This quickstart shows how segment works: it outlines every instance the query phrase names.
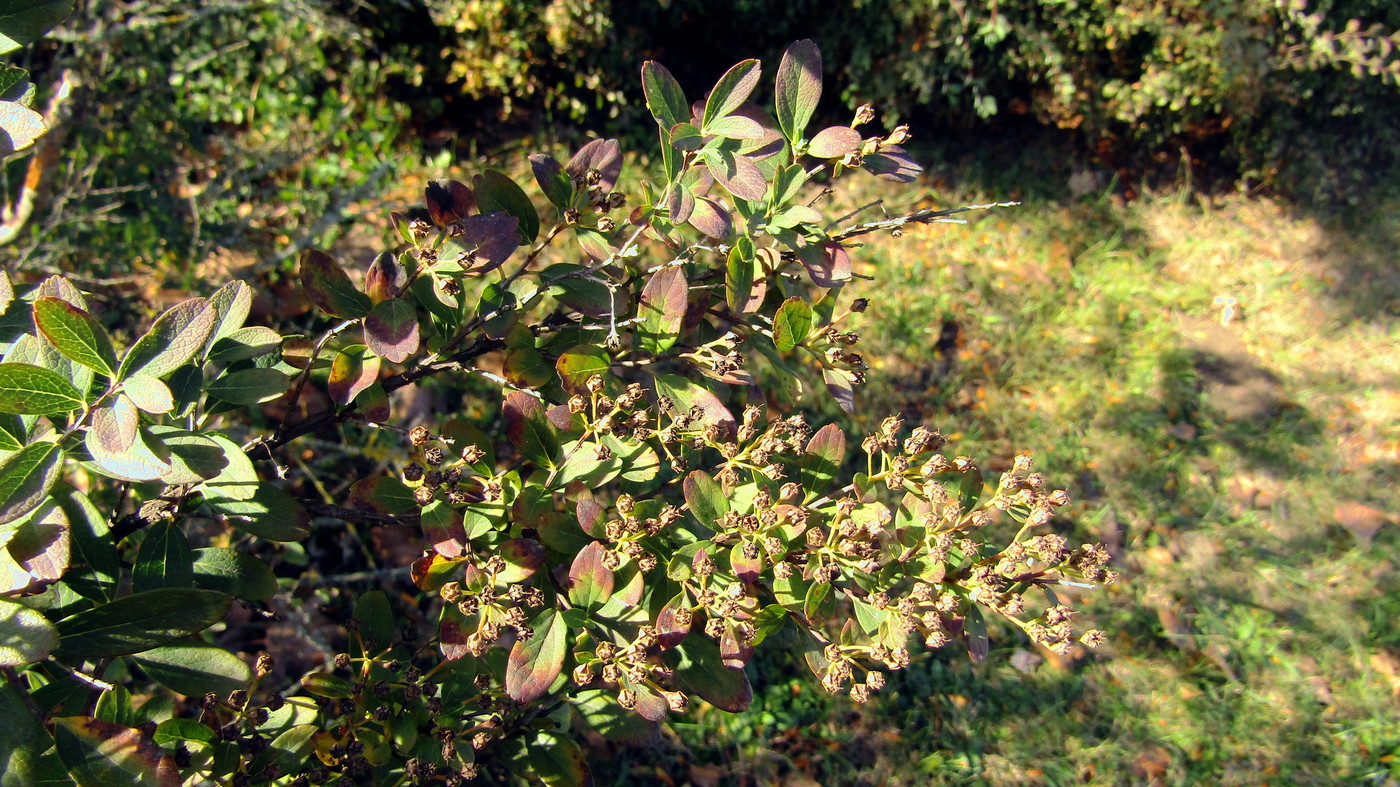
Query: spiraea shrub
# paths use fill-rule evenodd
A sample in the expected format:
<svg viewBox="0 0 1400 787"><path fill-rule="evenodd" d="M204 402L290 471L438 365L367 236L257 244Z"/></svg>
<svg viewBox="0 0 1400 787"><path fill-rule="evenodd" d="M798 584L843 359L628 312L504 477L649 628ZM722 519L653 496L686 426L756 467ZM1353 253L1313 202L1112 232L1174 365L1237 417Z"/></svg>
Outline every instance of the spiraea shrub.
<svg viewBox="0 0 1400 787"><path fill-rule="evenodd" d="M848 125L809 128L821 91L819 50L805 40L789 47L777 68L772 114L749 102L762 78L758 60L739 62L694 103L661 64L643 65L644 94L660 140L659 178L625 177L619 143L595 139L565 161L531 155L537 198L499 171L430 185L420 214L392 217L400 240L357 273L319 249L300 256L299 281L320 314L304 333L247 324L254 292L239 281L171 307L128 343L113 339L86 295L60 276L24 288L0 277L4 354L0 369L0 669L0 758L9 774L83 784L460 784L469 780L586 783L585 732L639 744L698 701L741 713L752 698L744 667L759 647L795 648L822 688L863 703L922 649L963 648L974 661L988 654L988 618L1000 618L1052 650L1097 644L1103 634L1075 626L1063 586L1112 582L1102 546L1073 544L1054 530L1053 513L1069 499L1023 455L994 480L930 429L887 417L872 434L852 435L801 416L801 397L830 396L851 411L868 365L856 348L868 302L848 296L854 240L942 219L967 208L862 220L824 213L823 192L834 179L859 174L907 183L920 171L900 145L908 131L865 137L866 107ZM340 579L305 546L335 522L392 530L420 548L399 565ZM311 610L326 587L354 600L323 660L307 659ZM462 408L408 421L405 392L470 378Z"/></svg>

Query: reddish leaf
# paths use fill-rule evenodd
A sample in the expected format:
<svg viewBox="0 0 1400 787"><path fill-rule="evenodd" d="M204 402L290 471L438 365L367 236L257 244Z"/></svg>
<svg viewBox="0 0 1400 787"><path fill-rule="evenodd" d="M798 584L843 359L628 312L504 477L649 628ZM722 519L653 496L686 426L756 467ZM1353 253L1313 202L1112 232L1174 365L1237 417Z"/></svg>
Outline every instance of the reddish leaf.
<svg viewBox="0 0 1400 787"><path fill-rule="evenodd" d="M707 389L683 377L667 374L659 374L654 377L657 395L670 398L675 408L682 413L699 407L702 424L716 423L721 427L723 439L732 439L737 431L737 424L734 417L717 396Z"/></svg>
<svg viewBox="0 0 1400 787"><path fill-rule="evenodd" d="M459 614L454 610L444 613L444 617L439 626L439 646L444 658L449 661L462 658L471 655L467 646L468 632L459 619Z"/></svg>
<svg viewBox="0 0 1400 787"><path fill-rule="evenodd" d="M732 216L722 205L707 197L696 197L689 218L689 224L709 237L718 240L728 239L733 233Z"/></svg>
<svg viewBox="0 0 1400 787"><path fill-rule="evenodd" d="M669 185L665 193L665 204L669 212L670 221L677 226L689 221L693 214L696 203L696 199L690 188L679 182Z"/></svg>
<svg viewBox="0 0 1400 787"><path fill-rule="evenodd" d="M347 406L362 392L377 381L380 368L380 359L377 355L367 354L365 345L352 345L338 352L333 360L327 383L328 389L332 400L341 406Z"/></svg>
<svg viewBox="0 0 1400 787"><path fill-rule="evenodd" d="M752 201L763 200L767 190L767 183L761 171L748 157L723 150L706 150L704 157L707 170L727 191L740 198Z"/></svg>
<svg viewBox="0 0 1400 787"><path fill-rule="evenodd" d="M862 137L858 131L848 126L833 126L821 130L810 142L806 152L810 155L819 158L830 159L839 158L858 150L862 142Z"/></svg>
<svg viewBox="0 0 1400 787"><path fill-rule="evenodd" d="M679 266L669 266L653 273L647 282L641 294L636 331L643 349L655 354L660 354L675 344L685 317L688 300L688 288L684 270Z"/></svg>
<svg viewBox="0 0 1400 787"><path fill-rule="evenodd" d="M577 553L569 571L568 595L571 603L578 607L591 608L605 603L611 596L614 585L614 573L604 565L604 558L608 551L602 543L594 540Z"/></svg>
<svg viewBox="0 0 1400 787"><path fill-rule="evenodd" d="M419 348L419 327L416 312L406 300L392 299L377 304L364 322L363 330L366 345L377 355L393 363L402 363Z"/></svg>
<svg viewBox="0 0 1400 787"><path fill-rule="evenodd" d="M454 180L430 181L425 188L425 197L430 217L435 224L442 226L467 218L476 205L475 197L471 189L464 184Z"/></svg>
<svg viewBox="0 0 1400 787"><path fill-rule="evenodd" d="M634 709L638 714L649 721L658 722L665 718L668 710L668 706L664 698L647 686L642 684L627 683L628 687L634 691L636 702Z"/></svg>
<svg viewBox="0 0 1400 787"><path fill-rule="evenodd" d="M507 436L524 458L541 466L552 467L558 446L545 415L544 405L539 399L519 391L508 391L504 397L503 410Z"/></svg>
<svg viewBox="0 0 1400 787"><path fill-rule="evenodd" d="M150 785L154 787L179 787L182 781L178 767L173 758L151 739L138 730L89 717L74 716L53 719L57 753L64 767L79 784L118 787L125 785Z"/></svg>
<svg viewBox="0 0 1400 787"><path fill-rule="evenodd" d="M659 614L656 623L658 635L658 645L663 651L672 648L684 641L689 633L693 625L693 615L687 615L685 624L681 625L678 618L678 614L681 609L690 607L689 600L684 592L669 600Z"/></svg>
<svg viewBox="0 0 1400 787"><path fill-rule="evenodd" d="M346 502L349 508L389 515L403 514L417 509L417 504L410 489L399 479L387 476L373 476L357 481L350 487Z"/></svg>
<svg viewBox="0 0 1400 787"><path fill-rule="evenodd" d="M451 558L459 557L463 554L467 541L466 533L461 514L442 501L434 501L422 509L420 520L424 538L438 554Z"/></svg>
<svg viewBox="0 0 1400 787"><path fill-rule="evenodd" d="M439 257L441 261L458 263L467 273L478 274L487 273L503 264L519 245L522 239L519 232L519 219L504 212L493 213L469 217L461 222L462 234L445 243Z"/></svg>
<svg viewBox="0 0 1400 787"><path fill-rule="evenodd" d="M730 557L731 567L735 575L744 583L751 584L757 580L763 567L761 560L756 554L753 558L746 557L743 548L746 542L740 542L732 548Z"/></svg>
<svg viewBox="0 0 1400 787"><path fill-rule="evenodd" d="M546 607L530 624L534 634L528 639L518 639L512 648L508 658L505 676L505 685L507 696L523 704L532 702L545 694L561 673L567 650L568 627L555 609Z"/></svg>
<svg viewBox="0 0 1400 787"><path fill-rule="evenodd" d="M620 174L623 162L619 142L615 138L590 141L574 155L565 167L565 171L572 177L582 178L586 180L589 172L596 169L600 176L595 186L605 192L612 191Z"/></svg>
<svg viewBox="0 0 1400 787"><path fill-rule="evenodd" d="M514 583L519 582L531 576L545 563L545 548L536 540L524 538L517 538L504 541L496 551L507 562L507 567L496 575L499 582Z"/></svg>
<svg viewBox="0 0 1400 787"><path fill-rule="evenodd" d="M377 304L396 297L407 282L406 271L391 252L383 252L374 259L366 275L365 284L366 292L373 303Z"/></svg>
<svg viewBox="0 0 1400 787"><path fill-rule="evenodd" d="M845 413L854 413L854 379L849 372L839 369L823 368L823 378L828 390Z"/></svg>
<svg viewBox="0 0 1400 787"><path fill-rule="evenodd" d="M40 591L63 576L70 563L70 526L65 512L48 497L41 506L17 525L11 525L13 532L6 546L8 561L17 569L0 576L0 595L30 595Z"/></svg>
<svg viewBox="0 0 1400 787"><path fill-rule="evenodd" d="M603 507L591 498L585 498L578 501L576 505L576 516L581 529L587 534L596 538L600 538L604 535L603 520L602 515L604 511Z"/></svg>
<svg viewBox="0 0 1400 787"><path fill-rule="evenodd" d="M852 268L848 254L840 244L832 242L804 247L798 251L798 255L814 284L824 288L832 288L841 286L851 278Z"/></svg>
<svg viewBox="0 0 1400 787"><path fill-rule="evenodd" d="M738 635L733 622L726 622L720 644L721 660L724 666L734 670L742 670L752 657L755 650L752 644L741 639Z"/></svg>
<svg viewBox="0 0 1400 787"><path fill-rule="evenodd" d="M876 176L886 180L903 183L912 182L924 171L901 146L889 145L882 148L880 152L863 157L862 167Z"/></svg>

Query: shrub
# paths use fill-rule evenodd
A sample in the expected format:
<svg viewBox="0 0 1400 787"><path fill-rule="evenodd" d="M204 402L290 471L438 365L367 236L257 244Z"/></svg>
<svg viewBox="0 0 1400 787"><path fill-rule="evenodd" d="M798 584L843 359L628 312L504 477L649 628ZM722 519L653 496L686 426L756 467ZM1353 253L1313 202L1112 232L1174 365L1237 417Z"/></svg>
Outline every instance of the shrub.
<svg viewBox="0 0 1400 787"><path fill-rule="evenodd" d="M811 192L858 169L903 182L919 172L900 145L907 131L864 137L865 108L851 124L808 130L821 90L818 48L807 40L790 46L778 68L773 116L748 101L761 79L758 60L739 62L693 105L663 66L646 63L642 83L661 140L662 179L625 186L618 143L595 139L564 163L540 154L529 160L549 209L542 214L520 186L498 172L428 185L422 216L393 216L402 241L353 279L329 253L309 249L299 259L302 288L324 317L307 336L246 324L253 291L239 281L171 307L124 349L109 337L76 286L52 276L20 295L0 276L5 352L0 368L0 558L6 567L0 610L4 761L22 779L66 772L79 784L459 782L478 777L576 783L588 778L580 732L640 743L696 699L741 712L752 696L743 666L764 642L793 646L825 689L863 702L922 647L963 646L975 661L988 653L987 614L1003 618L1052 650L1073 647L1072 611L1054 595L1060 583L1113 581L1101 545L1071 546L1048 526L1067 499L1022 456L993 484L967 456L950 456L942 435L889 418L858 442L864 457L850 473L848 437L833 424L817 428L789 409L812 376L848 411L866 371L855 323L870 304L846 298L852 240L967 210L927 211L842 226L819 210ZM317 642L290 594L332 602L365 577L322 577L313 544L335 521L411 534L424 548L394 592L356 592L335 652L303 674L296 648L260 653L251 665L229 649L248 642L228 621L276 608L296 624L252 620L247 628ZM495 393L480 424L455 414L412 426L396 392L461 377L486 378ZM305 416L295 405L314 389L328 407ZM569 240L568 261L546 264L548 249ZM1044 590L1050 606L1032 612L1029 590ZM503 358L500 374L483 368L488 353ZM366 457L387 453L391 474Z"/></svg>

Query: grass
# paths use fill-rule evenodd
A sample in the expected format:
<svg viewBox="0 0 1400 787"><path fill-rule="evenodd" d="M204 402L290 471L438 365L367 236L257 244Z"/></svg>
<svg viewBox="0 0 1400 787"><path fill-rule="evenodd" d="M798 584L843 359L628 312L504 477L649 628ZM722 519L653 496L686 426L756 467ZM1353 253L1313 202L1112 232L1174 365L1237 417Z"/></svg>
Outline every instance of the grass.
<svg viewBox="0 0 1400 787"><path fill-rule="evenodd" d="M1087 615L1111 634L1099 652L1059 660L1004 630L987 664L973 667L958 653L937 653L907 669L868 707L827 696L792 662L773 655L753 666L760 693L748 715L698 714L694 724L677 724L668 747L605 762L599 782L644 783L668 772L674 782L825 784L1378 784L1400 776L1400 725L1393 712L1400 689L1400 636L1390 622L1400 606L1393 556L1400 470L1400 281L1394 255L1400 220L1381 208L1339 217L1308 216L1266 198L1155 196L1124 204L1106 194L1077 201L1037 198L1018 208L981 214L967 225L921 228L863 249L861 271L877 280L853 286L876 305L864 316L862 347L876 367L864 392L866 429L889 411L938 426L991 469L1002 469L1019 450L1034 450L1044 472L1079 498L1058 526L1075 537L1111 543L1126 581L1088 597ZM937 205L985 201L1001 194L968 192L927 196Z"/></svg>

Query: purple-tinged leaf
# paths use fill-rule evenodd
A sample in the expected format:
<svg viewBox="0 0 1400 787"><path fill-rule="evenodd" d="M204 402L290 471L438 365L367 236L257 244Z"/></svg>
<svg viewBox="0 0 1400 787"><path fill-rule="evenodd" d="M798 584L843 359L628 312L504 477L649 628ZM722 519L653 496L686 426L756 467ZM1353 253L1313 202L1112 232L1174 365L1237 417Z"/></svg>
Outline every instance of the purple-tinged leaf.
<svg viewBox="0 0 1400 787"><path fill-rule="evenodd" d="M376 256L370 266L365 279L365 290L372 303L377 304L397 297L407 283L407 275L403 266L391 252L383 252Z"/></svg>
<svg viewBox="0 0 1400 787"><path fill-rule="evenodd" d="M476 199L471 189L464 184L454 180L430 181L425 188L425 198L430 217L435 224L444 226L466 218L476 208Z"/></svg>
<svg viewBox="0 0 1400 787"><path fill-rule="evenodd" d="M788 140L795 145L801 138L819 102L822 90L822 62L818 47L810 40L804 39L789 46L782 58L777 72L775 101L779 124Z"/></svg>
<svg viewBox="0 0 1400 787"><path fill-rule="evenodd" d="M512 648L508 658L505 675L505 686L507 695L516 702L527 704L545 695L561 672L567 651L568 639L568 626L554 608L546 608L530 622L534 634L528 639L518 639Z"/></svg>
<svg viewBox="0 0 1400 787"><path fill-rule="evenodd" d="M300 264L300 279L304 291L313 304L331 316L347 319L357 319L368 314L373 305L369 298L357 289L346 274L330 255L315 249L309 249L302 253Z"/></svg>
<svg viewBox="0 0 1400 787"><path fill-rule="evenodd" d="M641 347L648 352L655 354L663 353L676 343L685 317L688 300L688 288L684 271L681 266L668 266L652 274L643 289L640 298L636 331Z"/></svg>
<svg viewBox="0 0 1400 787"><path fill-rule="evenodd" d="M612 595L612 599L628 607L635 607L640 604L647 587L644 574L640 571L636 562L629 562L620 569L618 573L620 578L615 582L615 588Z"/></svg>
<svg viewBox="0 0 1400 787"><path fill-rule="evenodd" d="M449 558L461 557L468 542L461 514L443 501L435 500L421 510L420 522L425 540L430 544L435 552Z"/></svg>
<svg viewBox="0 0 1400 787"><path fill-rule="evenodd" d="M564 352L556 361L555 368L565 390L571 393L586 393L588 381L595 376L601 376L605 381L610 377L611 359L601 346L590 344L580 344Z"/></svg>
<svg viewBox="0 0 1400 787"><path fill-rule="evenodd" d="M568 208L572 197L572 187L561 165L554 157L544 154L531 154L528 158L537 183L551 204L561 209Z"/></svg>
<svg viewBox="0 0 1400 787"><path fill-rule="evenodd" d="M757 86L761 75L761 63L756 59L749 59L741 62L730 68L718 81L706 100L702 125L707 131L711 123L730 114L747 100Z"/></svg>
<svg viewBox="0 0 1400 787"><path fill-rule="evenodd" d="M521 239L519 218L500 211L469 217L461 222L463 233L444 244L444 253L440 253L440 260L460 264L466 273L479 274L490 272L504 263L520 244ZM456 251L456 257L452 256L448 250Z"/></svg>
<svg viewBox="0 0 1400 787"><path fill-rule="evenodd" d="M402 363L419 349L419 326L416 311L407 301L395 298L377 304L362 324L365 343L373 353L393 363Z"/></svg>
<svg viewBox="0 0 1400 787"><path fill-rule="evenodd" d="M902 183L913 182L923 171L922 167L915 162L901 146L889 145L882 148L879 152L863 157L862 168L882 179Z"/></svg>
<svg viewBox="0 0 1400 787"><path fill-rule="evenodd" d="M813 322L812 307L801 297L795 296L787 299L781 304L773 319L773 342L779 351L790 351L803 342L809 337Z"/></svg>
<svg viewBox="0 0 1400 787"><path fill-rule="evenodd" d="M614 573L605 566L604 558L608 551L604 545L597 541L592 541L576 554L569 571L568 596L570 601L574 606L588 609L602 605L611 597L614 585Z"/></svg>
<svg viewBox="0 0 1400 787"><path fill-rule="evenodd" d="M439 626L439 646L445 660L450 661L466 657L472 654L466 644L470 634L459 619L459 613L449 605L449 609L444 610L444 614Z"/></svg>
<svg viewBox="0 0 1400 787"><path fill-rule="evenodd" d="M843 411L847 413L853 413L855 404L854 397L854 379L850 373L842 369L823 368L823 377L826 387Z"/></svg>
<svg viewBox="0 0 1400 787"><path fill-rule="evenodd" d="M605 193L612 191L620 174L623 162L619 142L615 139L600 139L589 142L574 155L565 167L565 171L572 177L581 178L587 181L589 172L596 170L600 177L594 185Z"/></svg>
<svg viewBox="0 0 1400 787"><path fill-rule="evenodd" d="M732 622L726 622L720 642L720 651L722 664L726 667L740 672L752 657L755 649L752 645L739 637Z"/></svg>
<svg viewBox="0 0 1400 787"><path fill-rule="evenodd" d="M140 418L138 408L125 394L119 394L93 410L90 428L84 442L94 463L106 474L123 480L140 481L157 479L173 468L167 459L154 453L141 434L139 426Z"/></svg>
<svg viewBox="0 0 1400 787"><path fill-rule="evenodd" d="M647 107L662 128L668 129L689 118L688 106L681 88L669 71L659 63L650 60L643 63L642 70L642 83Z"/></svg>
<svg viewBox="0 0 1400 787"><path fill-rule="evenodd" d="M627 682L627 686L634 691L636 700L634 708L636 713L651 722L659 722L665 718L669 707L664 699L647 685Z"/></svg>
<svg viewBox="0 0 1400 787"><path fill-rule="evenodd" d="M381 363L379 356L368 353L365 345L351 345L338 352L333 359L327 383L330 396L335 403L343 407L354 401L358 395L377 381Z"/></svg>
<svg viewBox="0 0 1400 787"><path fill-rule="evenodd" d="M833 288L843 286L852 277L852 267L850 259L844 247L833 241L804 247L798 250L798 257L806 268L813 283L822 288Z"/></svg>
<svg viewBox="0 0 1400 787"><path fill-rule="evenodd" d="M520 186L504 174L493 170L488 170L473 178L473 184L481 213L488 215L495 212L502 212L515 217L519 223L517 228L522 240L526 243L532 243L538 235L540 223L538 214L533 204Z"/></svg>
<svg viewBox="0 0 1400 787"><path fill-rule="evenodd" d="M601 538L604 534L603 507L590 497L579 499L576 505L576 517L581 529L587 534L596 538Z"/></svg>
<svg viewBox="0 0 1400 787"><path fill-rule="evenodd" d="M822 130L811 140L806 150L807 154L818 158L827 159L840 158L859 149L862 142L861 134L856 130L847 126L832 126Z"/></svg>
<svg viewBox="0 0 1400 787"><path fill-rule="evenodd" d="M698 197L694 199L692 212L689 217L688 223L707 236L717 240L727 240L733 233L732 217L728 210L717 202L707 197Z"/></svg>
<svg viewBox="0 0 1400 787"><path fill-rule="evenodd" d="M546 417L543 403L531 395L518 391L508 391L504 397L503 410L507 436L524 458L541 467L553 467L558 445Z"/></svg>
<svg viewBox="0 0 1400 787"><path fill-rule="evenodd" d="M809 440L805 448L805 453L823 460L833 468L838 468L844 463L847 445L844 433L836 424L827 424L817 431Z"/></svg>
<svg viewBox="0 0 1400 787"><path fill-rule="evenodd" d="M686 639L694 623L693 613L689 611L691 607L687 594L683 592L669 600L658 615L656 625L658 636L658 647L662 650L667 650L678 645ZM682 608L687 609L685 613L680 612Z"/></svg>
<svg viewBox="0 0 1400 787"><path fill-rule="evenodd" d="M694 634L668 653L675 654L675 679L679 688L688 693L696 695L724 711L738 713L748 708L752 701L752 690L744 670L724 666L719 647L707 637Z"/></svg>
<svg viewBox="0 0 1400 787"><path fill-rule="evenodd" d="M0 574L0 595L13 596L31 595L39 592L62 577L69 567L72 548L71 529L67 515L52 499L46 498L42 505L17 524L11 526L9 540L3 547L8 554L0 559L10 563L9 570Z"/></svg>
<svg viewBox="0 0 1400 787"><path fill-rule="evenodd" d="M752 201L762 200L766 195L767 183L761 171L748 157L723 150L708 150L704 157L707 170L727 191L740 198Z"/></svg>
<svg viewBox="0 0 1400 787"><path fill-rule="evenodd" d="M101 324L87 312L59 298L43 297L33 303L33 317L36 327L59 352L71 360L108 377L112 376L117 366L116 354L112 344Z"/></svg>
<svg viewBox="0 0 1400 787"><path fill-rule="evenodd" d="M496 552L506 561L507 567L497 575L497 582L514 583L519 582L535 574L545 562L545 549L540 543L532 539L522 538L514 538L502 543Z"/></svg>
<svg viewBox="0 0 1400 787"><path fill-rule="evenodd" d="M690 188L679 182L668 185L664 198L671 222L677 225L685 224L690 218L695 207L695 198Z"/></svg>

